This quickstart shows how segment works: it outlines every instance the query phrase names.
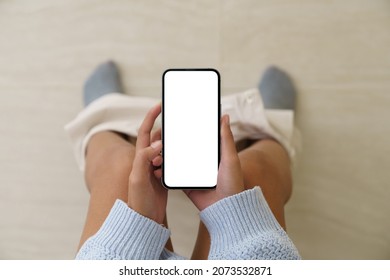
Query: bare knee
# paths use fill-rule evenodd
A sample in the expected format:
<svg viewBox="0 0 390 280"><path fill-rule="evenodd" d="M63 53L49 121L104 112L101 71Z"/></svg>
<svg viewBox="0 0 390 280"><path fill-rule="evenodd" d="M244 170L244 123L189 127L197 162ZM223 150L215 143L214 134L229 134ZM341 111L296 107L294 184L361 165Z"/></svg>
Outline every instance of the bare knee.
<svg viewBox="0 0 390 280"><path fill-rule="evenodd" d="M240 156L241 165L244 177L244 182L246 189L250 189L256 186L260 186L264 196L269 206L275 217L281 226L286 229L284 214L284 206L291 195L292 187L291 176L289 167L286 167L274 160L271 155L260 150L253 149L248 152L243 151Z"/></svg>
<svg viewBox="0 0 390 280"><path fill-rule="evenodd" d="M106 187L115 188L115 187L122 188L127 188L128 178L132 168L132 164L134 156L134 148L129 145L123 144L119 144L99 150L96 150L91 153L87 153L86 160L86 166L84 175L87 186L90 191L94 188Z"/></svg>
<svg viewBox="0 0 390 280"><path fill-rule="evenodd" d="M281 161L275 155L261 150L253 149L249 152L240 154L241 165L243 170L244 180L245 186L247 189L252 188L257 185L261 187L266 197L272 196L273 199L280 200L283 205L287 202L291 195L292 191L292 180L289 162Z"/></svg>

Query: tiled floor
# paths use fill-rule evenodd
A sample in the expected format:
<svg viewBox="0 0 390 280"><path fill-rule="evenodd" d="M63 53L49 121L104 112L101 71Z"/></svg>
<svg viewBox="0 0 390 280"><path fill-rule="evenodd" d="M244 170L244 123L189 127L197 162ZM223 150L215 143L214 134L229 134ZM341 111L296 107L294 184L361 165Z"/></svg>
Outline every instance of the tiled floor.
<svg viewBox="0 0 390 280"><path fill-rule="evenodd" d="M303 149L294 172L294 194L286 209L288 231L304 258L333 259L390 259L390 224L388 216L390 212L390 51L390 2L386 0L310 1L306 0L294 1L287 0L269 1L250 0L238 1L110 1L106 0L54 1L8 0L0 3L0 259L60 259L73 257L85 217L88 195L81 175L77 169L63 127L81 108L81 87L84 79L98 62L111 58L120 64L127 92L134 95L159 96L161 73L168 67L216 67L222 75L224 95L256 85L262 71L268 64L276 64L288 71L295 81L299 91L296 121L303 134ZM179 253L189 256L197 227L196 212L179 193L174 193L169 206L174 243Z"/></svg>

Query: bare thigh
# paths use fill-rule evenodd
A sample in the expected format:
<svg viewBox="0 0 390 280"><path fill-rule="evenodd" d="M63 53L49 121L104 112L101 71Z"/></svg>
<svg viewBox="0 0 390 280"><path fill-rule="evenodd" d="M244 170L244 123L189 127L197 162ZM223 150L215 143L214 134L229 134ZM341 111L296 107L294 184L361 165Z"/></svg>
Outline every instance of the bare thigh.
<svg viewBox="0 0 390 280"><path fill-rule="evenodd" d="M90 193L90 197L88 211L85 224L80 241L79 248L83 245L86 240L98 231L109 213L113 205L117 199L128 201L128 179L130 174L135 153L135 146L122 136L114 132L107 131L98 133L93 136L89 142L86 155L85 182ZM170 239L167 244L167 248L172 250Z"/></svg>
<svg viewBox="0 0 390 280"><path fill-rule="evenodd" d="M286 151L280 144L272 140L261 140L253 142L253 144L239 152L239 156L244 178L245 189L250 189L256 186L260 186L269 206L275 217L281 226L286 229L284 214L284 206L291 195L292 189L292 180L290 166L290 161ZM197 239L191 259L207 259L210 245L210 237L206 228L203 223L200 222Z"/></svg>

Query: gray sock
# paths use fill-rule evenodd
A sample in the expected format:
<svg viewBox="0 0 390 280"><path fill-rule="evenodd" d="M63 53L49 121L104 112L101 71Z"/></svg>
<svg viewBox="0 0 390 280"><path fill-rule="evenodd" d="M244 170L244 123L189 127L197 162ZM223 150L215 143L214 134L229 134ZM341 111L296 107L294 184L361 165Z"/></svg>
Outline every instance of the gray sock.
<svg viewBox="0 0 390 280"><path fill-rule="evenodd" d="M295 100L296 92L293 84L291 80L287 74L283 71L274 66L269 66L265 71L263 75L259 84L259 89L266 109L288 109L295 110Z"/></svg>
<svg viewBox="0 0 390 280"><path fill-rule="evenodd" d="M100 64L92 73L85 82L84 85L83 97L84 101L84 106L88 105L95 100L102 96L106 94L115 92L118 93L124 93L119 73L116 64L112 61L107 61L107 62Z"/></svg>

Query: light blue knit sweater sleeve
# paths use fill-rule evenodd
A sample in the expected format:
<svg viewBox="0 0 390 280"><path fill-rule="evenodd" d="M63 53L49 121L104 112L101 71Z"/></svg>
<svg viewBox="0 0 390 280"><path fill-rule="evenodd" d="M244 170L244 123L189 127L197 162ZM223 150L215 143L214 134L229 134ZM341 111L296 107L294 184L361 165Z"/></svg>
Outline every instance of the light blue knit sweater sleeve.
<svg viewBox="0 0 390 280"><path fill-rule="evenodd" d="M285 232L280 226L271 212L259 187L252 189L224 199L208 207L200 213L200 217L207 227L211 237L211 244L209 259L300 259L299 253ZM185 259L182 257L163 248L169 237L171 231L132 210L124 202L117 200L102 227L96 234L87 240L77 254L77 259Z"/></svg>
<svg viewBox="0 0 390 280"><path fill-rule="evenodd" d="M164 258L177 259L181 259L182 257L167 251L164 247L170 235L170 231L159 224L139 214L130 208L122 200L117 200L114 205L102 226L96 234L88 239L80 249L75 259L83 260L112 260L129 259L148 260Z"/></svg>
<svg viewBox="0 0 390 280"><path fill-rule="evenodd" d="M254 188L224 199L210 206L201 212L201 218L210 233L211 241L211 245L208 259L299 259L301 258L296 248L281 226L279 224L272 213L259 187Z"/></svg>

